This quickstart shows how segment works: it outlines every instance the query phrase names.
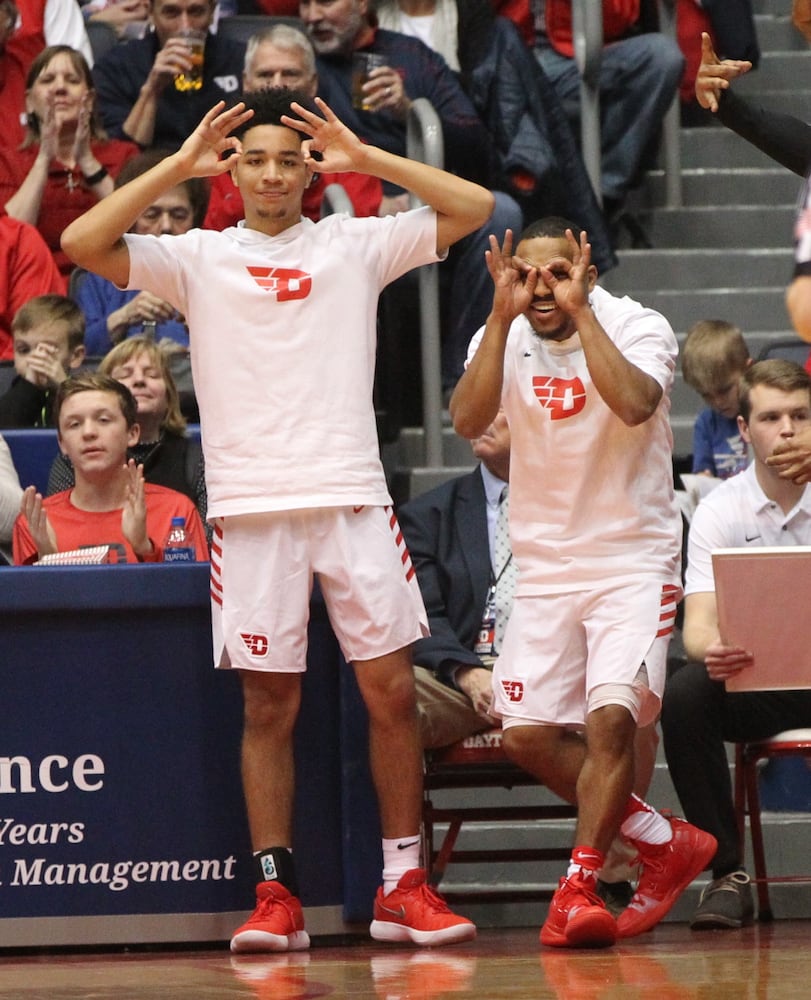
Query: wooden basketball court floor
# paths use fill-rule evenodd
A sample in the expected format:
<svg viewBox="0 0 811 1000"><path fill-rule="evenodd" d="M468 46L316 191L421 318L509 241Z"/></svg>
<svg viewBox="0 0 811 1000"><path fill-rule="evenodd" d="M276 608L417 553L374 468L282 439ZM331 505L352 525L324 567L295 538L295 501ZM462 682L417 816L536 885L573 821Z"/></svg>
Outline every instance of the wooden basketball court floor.
<svg viewBox="0 0 811 1000"><path fill-rule="evenodd" d="M367 939L315 940L310 952L259 956L231 956L226 949L90 953L0 953L0 996L5 1000L238 1000L313 1000L332 997L361 1000L619 1000L783 1000L811 997L811 921L778 921L736 931L695 933L684 924L665 923L649 934L606 950L584 951L541 949L536 928L483 930L475 941L442 949L414 949L376 944Z"/></svg>

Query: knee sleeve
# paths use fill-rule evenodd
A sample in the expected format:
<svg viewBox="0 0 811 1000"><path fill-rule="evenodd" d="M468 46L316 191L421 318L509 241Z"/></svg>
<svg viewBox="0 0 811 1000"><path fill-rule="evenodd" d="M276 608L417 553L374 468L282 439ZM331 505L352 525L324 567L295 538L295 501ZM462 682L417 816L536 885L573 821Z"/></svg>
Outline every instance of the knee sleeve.
<svg viewBox="0 0 811 1000"><path fill-rule="evenodd" d="M638 721L643 698L641 689L635 685L609 683L596 686L589 694L587 704L587 714L608 705L621 705L629 711L635 721Z"/></svg>

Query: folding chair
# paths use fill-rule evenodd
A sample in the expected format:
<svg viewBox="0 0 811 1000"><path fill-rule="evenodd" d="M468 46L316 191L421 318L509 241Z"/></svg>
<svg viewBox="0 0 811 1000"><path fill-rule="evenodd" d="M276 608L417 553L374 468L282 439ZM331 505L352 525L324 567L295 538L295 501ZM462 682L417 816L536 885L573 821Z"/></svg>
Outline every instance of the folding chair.
<svg viewBox="0 0 811 1000"><path fill-rule="evenodd" d="M523 822L545 820L572 820L577 816L575 807L561 801L531 805L492 805L438 806L433 803L434 793L448 789L484 789L529 786L540 787L535 779L508 760L502 748L501 729L493 729L469 737L450 746L425 752L423 817L425 853L424 861L430 885L439 885L450 863L471 863L535 861L568 861L571 853L571 830L567 827L564 844L558 847L501 847L490 849L456 849L456 843L463 823ZM529 899L550 899L554 890L530 886L508 888L488 887L479 889L443 891L449 898L463 898L467 901L517 901ZM448 830L437 847L435 825L448 822ZM476 800L487 799L484 791Z"/></svg>
<svg viewBox="0 0 811 1000"><path fill-rule="evenodd" d="M782 732L768 739L737 743L736 748L735 785L735 804L743 857L745 844L746 817L748 816L755 874L752 881L756 884L758 900L758 919L765 922L773 919L769 895L769 883L811 883L811 873L773 876L767 874L761 817L759 782L759 765L761 761L784 757L800 757L811 761L811 729L796 729Z"/></svg>

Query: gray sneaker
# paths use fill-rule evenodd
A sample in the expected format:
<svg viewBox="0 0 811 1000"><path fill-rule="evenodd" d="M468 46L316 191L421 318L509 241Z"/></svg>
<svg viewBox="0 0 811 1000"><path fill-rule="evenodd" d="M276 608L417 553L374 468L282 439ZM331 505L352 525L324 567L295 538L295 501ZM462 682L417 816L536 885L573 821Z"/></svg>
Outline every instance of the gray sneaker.
<svg viewBox="0 0 811 1000"><path fill-rule="evenodd" d="M750 878L744 870L738 870L714 880L702 891L698 906L689 925L694 930L739 928L752 922L754 911L753 896Z"/></svg>

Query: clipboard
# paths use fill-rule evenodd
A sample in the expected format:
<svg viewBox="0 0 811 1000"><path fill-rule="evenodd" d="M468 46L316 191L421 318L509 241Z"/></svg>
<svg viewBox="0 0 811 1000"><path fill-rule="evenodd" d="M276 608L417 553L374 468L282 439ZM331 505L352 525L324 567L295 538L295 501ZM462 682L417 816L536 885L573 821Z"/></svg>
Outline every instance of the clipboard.
<svg viewBox="0 0 811 1000"><path fill-rule="evenodd" d="M725 682L727 691L751 691L797 689L811 689L811 631L808 626L811 603L811 546L732 548L713 550L712 556L720 634L724 642L742 647L754 653L754 664Z"/></svg>

